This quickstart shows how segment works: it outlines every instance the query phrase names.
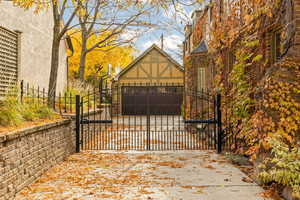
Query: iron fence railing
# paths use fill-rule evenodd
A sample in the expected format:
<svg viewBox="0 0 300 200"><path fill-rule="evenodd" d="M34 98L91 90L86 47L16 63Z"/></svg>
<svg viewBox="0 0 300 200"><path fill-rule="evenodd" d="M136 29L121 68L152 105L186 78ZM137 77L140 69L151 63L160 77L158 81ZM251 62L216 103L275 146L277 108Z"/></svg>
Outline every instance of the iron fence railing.
<svg viewBox="0 0 300 200"><path fill-rule="evenodd" d="M19 93L21 103L28 102L46 105L50 106L53 110L62 114L73 114L75 113L76 105L76 95L78 95L78 93L76 93L68 91L64 92L60 92L53 98L48 98L48 94L45 88L42 88L38 86L36 88L35 86L30 84L23 81L21 81L19 87L18 91ZM82 96L84 100L83 102L85 110L91 109L91 106L93 106L91 102L92 102L90 98L91 94L98 94L98 96L96 100L100 100L100 96L104 96L106 95L105 91L108 89L104 88L100 89L102 85L101 83L99 87L95 87L91 90L86 90Z"/></svg>
<svg viewBox="0 0 300 200"><path fill-rule="evenodd" d="M150 115L157 116L166 115L164 108L173 109L169 104L178 104L176 115L181 115L185 123L185 130L193 133L200 139L207 142L210 146L215 148L219 151L235 151L240 143L235 132L235 127L233 127L232 114L234 106L230 99L208 90L194 91L185 89L181 86L168 85L164 87L160 85L155 87L142 84L126 85L115 85L111 88L103 87L101 83L96 87L84 92L77 101L76 106L76 96L79 98L78 94L67 91L65 92L59 92L49 103L48 94L45 88L37 87L23 81L21 81L17 88L19 98L22 103L28 102L50 106L57 112L61 114L75 114L77 105L77 115L79 112L82 117L84 112L88 116L84 119L80 119L81 123L89 127L99 127L96 125L90 125L93 119L93 122L104 123L104 127L108 126L106 122L110 121L113 116L117 122L115 128L121 131L118 120L124 120L123 115L129 115L126 111L126 106L133 111L137 112L137 116L130 116L127 120L135 121L141 115L146 115L146 111ZM141 106L145 106L144 97L140 95L145 95L147 90L146 99L150 99L154 102L159 103L158 107L147 105L151 109L156 109L156 112L152 111L139 110ZM98 111L102 109L109 112L102 112L103 117L98 120L95 118L89 118L92 112ZM175 101L179 94L181 94L182 104ZM155 131L158 127L156 124L156 118L154 117ZM169 100L166 102L162 102L163 98ZM134 89L129 87L134 85ZM172 98L167 98L172 94ZM167 124L169 119L167 115ZM133 128L137 128L134 124ZM157 93L155 97L154 92Z"/></svg>

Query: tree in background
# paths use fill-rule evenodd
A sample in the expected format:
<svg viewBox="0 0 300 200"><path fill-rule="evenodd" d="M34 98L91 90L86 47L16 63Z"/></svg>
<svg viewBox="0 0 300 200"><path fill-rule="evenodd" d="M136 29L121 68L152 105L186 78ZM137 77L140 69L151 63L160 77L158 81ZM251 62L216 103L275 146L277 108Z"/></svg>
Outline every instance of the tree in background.
<svg viewBox="0 0 300 200"><path fill-rule="evenodd" d="M140 21L134 24L140 16L149 12L151 7L168 10L171 5L175 7L180 4L184 5L202 1L203 0L150 0L146 1L134 0L113 0L109 1L105 0L79 0L75 1L69 0L48 0L44 1L40 0L13 0L17 6L27 9L34 7L36 12L50 8L52 10L54 23L51 62L51 69L48 90L48 98L51 105L56 94L57 77L59 62L59 52L60 42L68 31L77 27L82 28L81 33L85 32L83 41L88 39L94 34L96 29L109 31L111 34L96 43L88 49L82 48L81 59L81 63L84 63L86 54L96 48L119 46L132 41L133 39L127 39L122 41L120 37L116 40L111 40L115 35L119 35L126 32L126 28L130 26L135 26L137 27L130 32L135 33L140 32L139 27L149 25L145 22ZM115 6L107 10L112 16L102 14L106 13L101 10L109 3L113 3ZM81 77L84 78L84 65L81 64ZM132 15L123 15L127 12L132 12ZM103 27L98 27L102 25Z"/></svg>
<svg viewBox="0 0 300 200"><path fill-rule="evenodd" d="M105 74L108 72L108 65L111 64L113 74L115 71L115 67L125 67L132 62L135 50L132 46L128 44L129 45L116 46L112 46L108 45L105 47L95 48L86 55L85 66L84 80L89 81L87 82L92 83L100 78L98 77ZM79 70L81 61L82 45L82 39L80 31L72 30L75 32L70 34L71 38L74 48L74 53L72 57L70 57L69 70L69 78L74 79L79 78ZM100 35L95 34L91 34L87 42L86 47L88 49L95 44L107 37L107 35L112 34L108 32ZM114 36L109 40L116 40L118 36Z"/></svg>
<svg viewBox="0 0 300 200"><path fill-rule="evenodd" d="M47 9L51 8L53 15L53 23L54 21L52 40L51 68L49 81L48 88L48 102L52 107L56 94L56 89L59 63L60 43L64 36L66 32L72 28L72 25L79 10L79 2L83 1L85 0L70 1L72 0L50 0L46 1L36 0L14 0L15 4L23 8L28 9L34 7L36 13L37 12Z"/></svg>
<svg viewBox="0 0 300 200"><path fill-rule="evenodd" d="M84 82L85 78L86 58L88 54L97 49L98 50L102 49L106 51L113 48L129 44L151 25L141 18L149 13L153 7L149 6L140 1L135 2L127 0L120 1L92 0L87 0L83 2L79 2L80 10L79 9L78 19L80 27L81 39L81 50L79 68L79 79ZM119 36L128 31L128 27L136 27L133 34L129 37L124 38Z"/></svg>

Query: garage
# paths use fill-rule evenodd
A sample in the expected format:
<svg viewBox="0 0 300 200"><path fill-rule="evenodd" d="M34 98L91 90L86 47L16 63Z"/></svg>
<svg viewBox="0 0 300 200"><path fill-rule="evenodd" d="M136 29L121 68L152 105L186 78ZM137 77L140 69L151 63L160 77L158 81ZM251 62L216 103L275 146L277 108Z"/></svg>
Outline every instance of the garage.
<svg viewBox="0 0 300 200"><path fill-rule="evenodd" d="M183 93L184 71L181 65L171 58L167 53L157 46L153 45L132 62L132 63L121 71L116 77L112 85L113 97L113 110L114 114L125 115L180 115L181 110L181 106L183 102Z"/></svg>
<svg viewBox="0 0 300 200"><path fill-rule="evenodd" d="M183 87L179 86L130 86L122 87L122 115L144 115L149 113L151 115L181 115L181 105L183 102Z"/></svg>

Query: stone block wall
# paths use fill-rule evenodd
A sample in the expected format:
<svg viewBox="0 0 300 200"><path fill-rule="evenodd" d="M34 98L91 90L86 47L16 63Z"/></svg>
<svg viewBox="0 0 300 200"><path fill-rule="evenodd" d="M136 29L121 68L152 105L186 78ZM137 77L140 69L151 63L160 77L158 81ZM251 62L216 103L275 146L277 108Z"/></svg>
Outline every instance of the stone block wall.
<svg viewBox="0 0 300 200"><path fill-rule="evenodd" d="M0 135L0 200L4 200L13 199L16 193L20 191L23 188L34 182L40 175L53 166L63 161L67 157L75 152L75 141L74 120L68 119L61 121L13 132L6 134Z"/></svg>

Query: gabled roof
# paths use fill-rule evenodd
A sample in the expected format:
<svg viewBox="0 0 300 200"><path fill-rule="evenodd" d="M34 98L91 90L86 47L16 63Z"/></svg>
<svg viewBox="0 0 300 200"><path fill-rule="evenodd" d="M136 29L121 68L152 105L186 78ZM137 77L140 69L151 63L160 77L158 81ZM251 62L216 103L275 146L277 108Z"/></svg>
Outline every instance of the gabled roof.
<svg viewBox="0 0 300 200"><path fill-rule="evenodd" d="M145 51L139 56L131 63L126 67L118 74L116 78L118 79L124 74L128 71L143 58L154 49L156 50L169 60L172 63L181 71L184 71L183 67L177 62L169 55L164 51L156 45L154 43L152 46Z"/></svg>
<svg viewBox="0 0 300 200"><path fill-rule="evenodd" d="M208 50L208 48L205 41L202 41L197 48L194 49L191 54L206 53Z"/></svg>

